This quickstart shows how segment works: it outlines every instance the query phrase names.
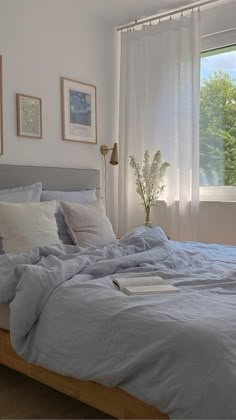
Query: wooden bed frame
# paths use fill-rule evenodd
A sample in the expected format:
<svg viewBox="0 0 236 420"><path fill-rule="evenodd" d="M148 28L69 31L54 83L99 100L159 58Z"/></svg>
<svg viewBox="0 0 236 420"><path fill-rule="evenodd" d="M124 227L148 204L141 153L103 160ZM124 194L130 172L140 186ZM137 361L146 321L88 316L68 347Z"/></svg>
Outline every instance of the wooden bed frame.
<svg viewBox="0 0 236 420"><path fill-rule="evenodd" d="M156 409L139 400L117 387L113 388L109 388L97 383L89 381L82 381L70 377L66 377L43 368L26 362L16 354L12 347L10 340L10 335L8 331L0 329L0 363L6 366L38 381L39 382L81 401L116 418L127 419L168 419L169 417Z"/></svg>

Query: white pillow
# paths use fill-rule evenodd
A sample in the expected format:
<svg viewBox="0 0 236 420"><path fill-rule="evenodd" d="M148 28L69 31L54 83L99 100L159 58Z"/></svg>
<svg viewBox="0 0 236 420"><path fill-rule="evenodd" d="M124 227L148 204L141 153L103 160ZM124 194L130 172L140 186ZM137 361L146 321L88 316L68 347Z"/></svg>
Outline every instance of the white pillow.
<svg viewBox="0 0 236 420"><path fill-rule="evenodd" d="M101 200L97 200L95 203L89 204L60 202L64 213L65 221L68 227L68 231L74 243L86 248L91 247L96 247L105 246L115 242L116 238L112 228L112 226L106 214L105 209Z"/></svg>
<svg viewBox="0 0 236 420"><path fill-rule="evenodd" d="M51 202L37 203L0 203L0 236L2 237L3 249L6 253L16 254L28 251L37 246L43 246L52 244L61 243L58 234L55 216L57 201L49 201Z"/></svg>
<svg viewBox="0 0 236 420"><path fill-rule="evenodd" d="M40 201L40 197L42 190L42 186L41 182L38 182L31 185L18 187L9 189L0 190L0 202L18 203L21 202L38 202ZM0 237L0 256L3 252L2 241L1 234Z"/></svg>

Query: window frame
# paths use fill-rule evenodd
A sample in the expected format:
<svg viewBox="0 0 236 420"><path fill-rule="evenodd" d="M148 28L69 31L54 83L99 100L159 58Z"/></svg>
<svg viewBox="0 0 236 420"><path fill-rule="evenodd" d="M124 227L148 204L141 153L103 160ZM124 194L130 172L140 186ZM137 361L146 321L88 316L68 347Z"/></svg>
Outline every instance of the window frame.
<svg viewBox="0 0 236 420"><path fill-rule="evenodd" d="M209 35L202 36L201 41L201 54L207 52L236 45L236 29L231 29L224 31L220 32ZM209 186L203 187L199 186L199 197L200 201L236 202L236 186ZM200 170L200 164L199 167Z"/></svg>

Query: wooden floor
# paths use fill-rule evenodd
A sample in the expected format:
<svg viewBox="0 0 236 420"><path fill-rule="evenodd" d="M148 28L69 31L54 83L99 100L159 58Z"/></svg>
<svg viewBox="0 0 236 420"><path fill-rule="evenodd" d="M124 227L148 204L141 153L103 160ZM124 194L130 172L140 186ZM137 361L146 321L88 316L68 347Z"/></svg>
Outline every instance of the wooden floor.
<svg viewBox="0 0 236 420"><path fill-rule="evenodd" d="M54 390L5 367L0 364L0 419L102 419L112 418L107 416L107 415Z"/></svg>

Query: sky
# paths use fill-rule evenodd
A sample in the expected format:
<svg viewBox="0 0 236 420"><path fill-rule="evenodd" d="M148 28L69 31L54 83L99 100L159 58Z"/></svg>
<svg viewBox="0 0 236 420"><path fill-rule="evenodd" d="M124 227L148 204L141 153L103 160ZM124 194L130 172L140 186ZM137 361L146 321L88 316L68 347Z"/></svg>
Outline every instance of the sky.
<svg viewBox="0 0 236 420"><path fill-rule="evenodd" d="M221 70L230 74L230 75L235 82L236 84L236 46L234 51L223 52L213 55L208 56L203 56L201 59L201 82L202 82L210 76L216 70Z"/></svg>

